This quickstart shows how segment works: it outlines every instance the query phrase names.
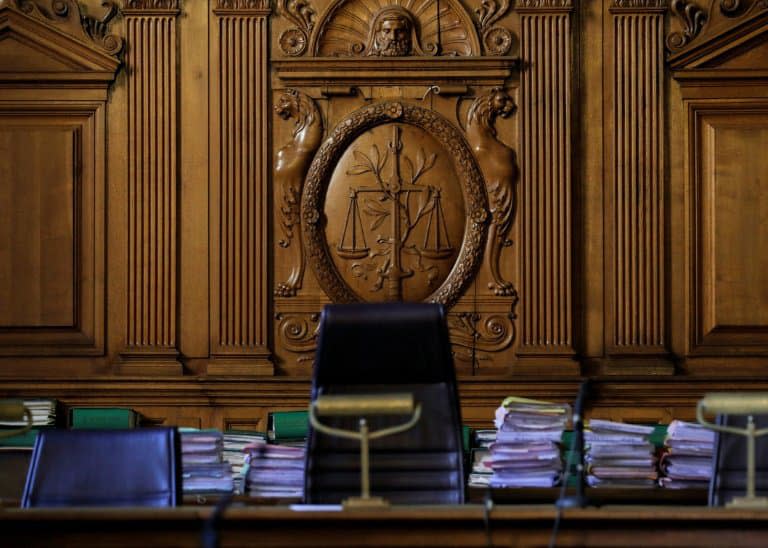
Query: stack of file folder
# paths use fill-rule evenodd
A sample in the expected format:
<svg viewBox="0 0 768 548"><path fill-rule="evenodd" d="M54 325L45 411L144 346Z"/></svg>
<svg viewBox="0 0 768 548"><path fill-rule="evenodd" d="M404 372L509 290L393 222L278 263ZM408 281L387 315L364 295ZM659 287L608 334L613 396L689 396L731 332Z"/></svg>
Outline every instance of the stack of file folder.
<svg viewBox="0 0 768 548"><path fill-rule="evenodd" d="M304 490L305 448L303 447L256 442L247 446L248 458L248 466L246 486L247 492L251 497L302 499Z"/></svg>
<svg viewBox="0 0 768 548"><path fill-rule="evenodd" d="M715 432L705 428L699 424L677 420L673 420L668 427L664 442L664 447L659 466L661 474L659 484L666 488L707 488L712 472Z"/></svg>
<svg viewBox="0 0 768 548"><path fill-rule="evenodd" d="M180 429L182 460L182 489L185 494L228 494L234 492L234 484L231 465L223 460L222 454L223 446L223 437L221 432L217 430L204 430Z"/></svg>
<svg viewBox="0 0 768 548"><path fill-rule="evenodd" d="M266 437L265 433L246 431L230 431L223 432L223 442L222 457L225 462L229 463L233 479L234 487L234 493L240 495L245 493L245 486L247 467L246 462L248 454L246 449L252 444L265 441Z"/></svg>
<svg viewBox="0 0 768 548"><path fill-rule="evenodd" d="M562 477L563 467L560 445L563 433L570 419L570 405L509 396L496 411L495 425L497 429L496 440L490 446L490 465L493 471L489 481L490 487L551 487L558 484Z"/></svg>
<svg viewBox="0 0 768 548"><path fill-rule="evenodd" d="M586 476L587 485L591 487L656 487L658 475L655 447L649 438L654 430L654 426L636 425L605 420L593 419L589 421L589 430L584 431Z"/></svg>

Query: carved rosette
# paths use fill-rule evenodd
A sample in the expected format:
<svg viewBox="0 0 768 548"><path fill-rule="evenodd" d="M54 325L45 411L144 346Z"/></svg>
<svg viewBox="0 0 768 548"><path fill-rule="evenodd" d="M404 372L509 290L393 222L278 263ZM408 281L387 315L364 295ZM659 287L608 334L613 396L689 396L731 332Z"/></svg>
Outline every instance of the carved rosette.
<svg viewBox="0 0 768 548"><path fill-rule="evenodd" d="M493 55L506 55L511 48L512 42L512 34L507 28L493 25L506 14L510 5L509 0L482 0L481 7L474 10L478 18L478 27L482 38L482 42L486 53Z"/></svg>
<svg viewBox="0 0 768 548"><path fill-rule="evenodd" d="M99 18L83 14L79 4L76 0L16 0L16 5L18 9L26 14L59 27L69 34L85 41L91 41L104 50L108 54L115 56L121 52L124 46L124 42L122 38L109 33L108 28L110 21L118 14L118 8L115 2L105 1L101 4L107 11Z"/></svg>
<svg viewBox="0 0 768 548"><path fill-rule="evenodd" d="M479 266L485 241L488 207L482 176L470 149L457 129L441 115L433 111L399 102L380 102L355 111L339 123L318 151L307 175L302 202L302 231L308 255L318 281L321 286L334 302L355 302L364 300L351 289L335 266L325 232L325 220L323 214L326 194L334 169L344 153L361 134L376 127L396 123L412 125L422 129L440 145L452 162L461 184L466 210L466 219L462 245L451 271L439 287L424 300L451 305L460 297L464 289L476 273Z"/></svg>
<svg viewBox="0 0 768 548"><path fill-rule="evenodd" d="M278 4L280 15L291 21L295 26L284 31L280 36L278 40L281 49L286 55L293 56L300 56L305 52L309 41L309 37L314 27L315 23L316 11L307 0L279 0Z"/></svg>

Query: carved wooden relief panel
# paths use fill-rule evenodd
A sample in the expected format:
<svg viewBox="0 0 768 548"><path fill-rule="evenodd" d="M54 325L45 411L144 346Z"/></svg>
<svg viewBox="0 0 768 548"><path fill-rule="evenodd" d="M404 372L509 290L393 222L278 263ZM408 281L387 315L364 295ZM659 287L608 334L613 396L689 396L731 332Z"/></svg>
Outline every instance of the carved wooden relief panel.
<svg viewBox="0 0 768 548"><path fill-rule="evenodd" d="M279 3L273 26L274 160L275 351L278 362L286 371L305 372L314 351L318 314L326 302L436 301L448 305L456 355L464 372L506 370L514 355L516 296L511 235L515 211L518 171L514 145L515 83L516 58L508 56L514 42L508 2L488 2L472 14L460 2L423 0L400 3L349 1Z"/></svg>
<svg viewBox="0 0 768 548"><path fill-rule="evenodd" d="M27 0L0 3L0 210L4 215L0 236L0 356L97 356L105 353L105 214L105 109L107 90L116 73L123 41L107 32L107 24L115 12L110 5L99 20L85 15L73 1L48 2Z"/></svg>

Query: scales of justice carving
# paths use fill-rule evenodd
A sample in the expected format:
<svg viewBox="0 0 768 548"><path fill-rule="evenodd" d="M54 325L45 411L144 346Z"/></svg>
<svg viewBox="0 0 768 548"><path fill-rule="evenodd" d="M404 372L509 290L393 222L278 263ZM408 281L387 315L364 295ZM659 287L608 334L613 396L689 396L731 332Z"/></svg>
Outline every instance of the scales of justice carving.
<svg viewBox="0 0 768 548"><path fill-rule="evenodd" d="M377 277L369 290L376 292L384 288L387 301L403 300L403 280L414 275L415 271L426 273L428 286L433 286L437 277L437 268L432 262L451 259L456 251L451 244L441 200L442 191L439 186L419 183L420 179L428 175L436 160L436 154L425 155L423 148L418 149L415 163L403 152L402 127L393 123L385 154L381 158L377 145L372 146L370 157L357 149L352 152L359 163L345 172L350 177L372 174L376 184L372 186L350 186L349 201L341 236L334 252L342 259L353 262L351 267L356 276L364 276L366 270L375 271ZM377 249L368 248L358 198L367 194L374 197L365 201L364 216L371 220L370 229L375 230L389 222L388 234L380 234L376 239ZM404 178L402 166L405 162L410 167L408 176ZM406 257L414 257L413 265L407 265ZM419 228L422 233L421 238L412 238ZM364 263L365 258L374 262Z"/></svg>

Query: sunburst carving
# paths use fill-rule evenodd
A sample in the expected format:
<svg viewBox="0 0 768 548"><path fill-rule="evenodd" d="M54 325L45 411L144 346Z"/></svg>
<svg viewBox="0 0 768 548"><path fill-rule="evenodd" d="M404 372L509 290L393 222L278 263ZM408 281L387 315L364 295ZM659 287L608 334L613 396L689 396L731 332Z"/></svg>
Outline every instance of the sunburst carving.
<svg viewBox="0 0 768 548"><path fill-rule="evenodd" d="M467 56L480 54L480 45L471 17L458 1L451 0L337 0L328 10L313 34L310 51L316 56L367 56L366 45L369 41L372 24L380 11L386 7L397 6L408 11L412 16L416 25L416 35L425 55ZM412 54L421 54L419 50Z"/></svg>

